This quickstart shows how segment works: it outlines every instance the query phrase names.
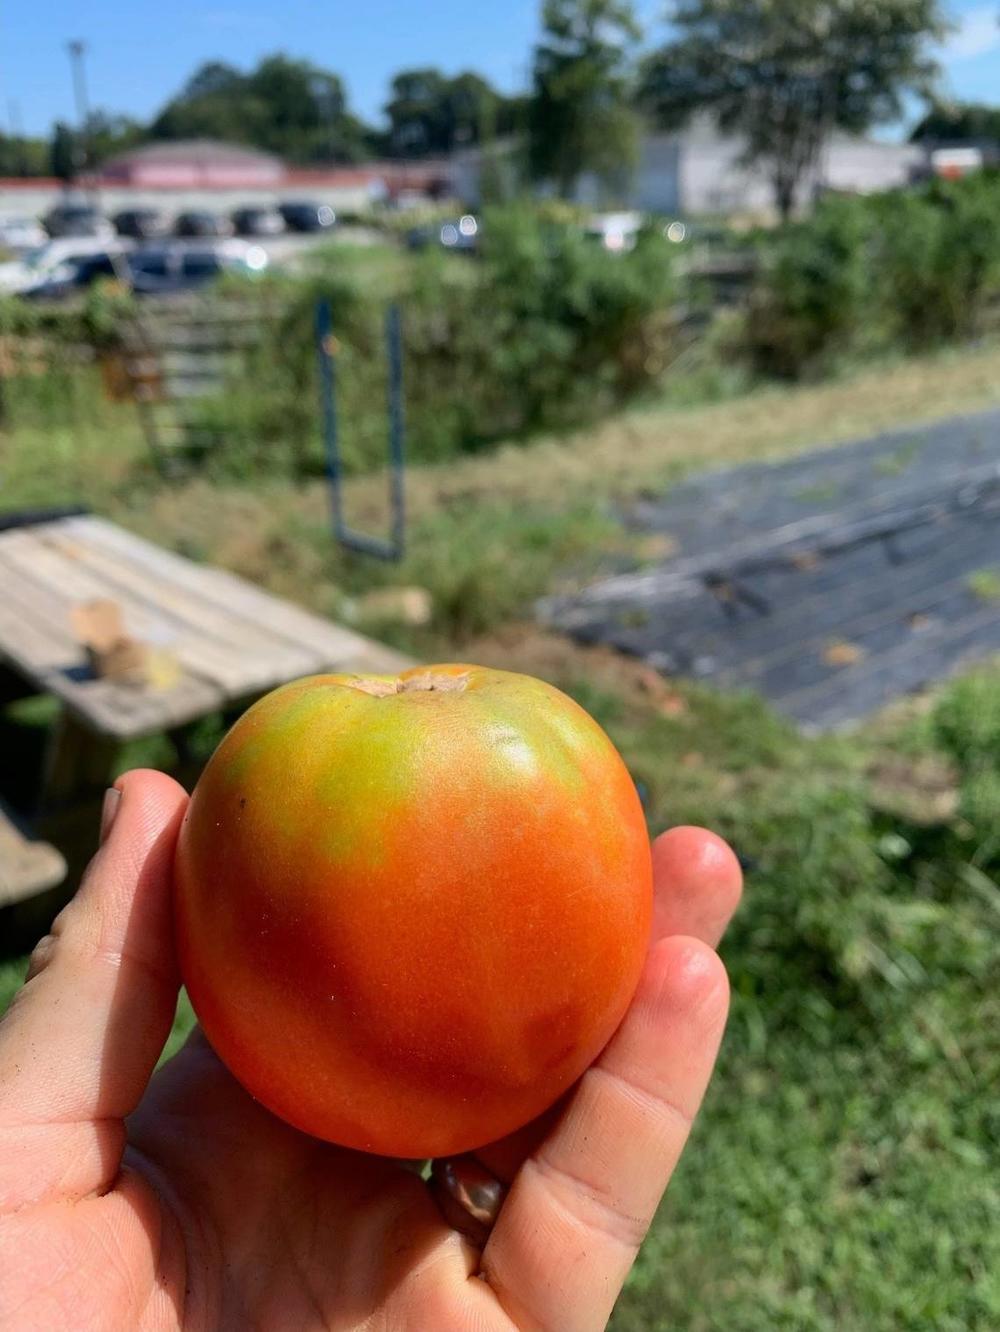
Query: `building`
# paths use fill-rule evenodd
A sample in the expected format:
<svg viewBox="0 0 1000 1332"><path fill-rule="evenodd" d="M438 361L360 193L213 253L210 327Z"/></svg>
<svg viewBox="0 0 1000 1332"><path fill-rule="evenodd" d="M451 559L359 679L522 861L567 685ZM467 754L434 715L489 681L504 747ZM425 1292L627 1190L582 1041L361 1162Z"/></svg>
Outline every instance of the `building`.
<svg viewBox="0 0 1000 1332"><path fill-rule="evenodd" d="M289 167L278 157L243 146L208 140L191 140L147 144L108 160L94 180L85 182L87 191L107 214L138 207L151 207L170 212L201 210L227 213L239 207L274 204L282 200L307 199L332 207L338 213L363 215L379 202L437 197L450 187L447 162L397 162L305 168ZM0 208L14 216L41 217L68 195L81 193L52 178L0 179Z"/></svg>
<svg viewBox="0 0 1000 1332"><path fill-rule="evenodd" d="M183 141L150 143L110 159L101 170L102 183L112 186L160 190L221 189L234 188L265 189L279 185L285 176L285 165L279 158L247 147L208 140Z"/></svg>
<svg viewBox="0 0 1000 1332"><path fill-rule="evenodd" d="M647 212L686 216L712 214L767 213L774 208L773 188L764 166L743 164L745 145L739 138L721 135L707 118L698 118L686 129L671 133L648 133L641 142L638 162L626 198L613 201ZM800 185L800 202L806 202L822 189L864 193L906 185L916 175L926 158L920 145L884 143L865 138L837 134L830 139L815 170ZM470 149L453 158L452 181L455 194L473 206L479 202L480 153ZM596 207L605 202L599 180L585 175L577 182L576 201ZM511 163L517 155L507 148L502 160Z"/></svg>

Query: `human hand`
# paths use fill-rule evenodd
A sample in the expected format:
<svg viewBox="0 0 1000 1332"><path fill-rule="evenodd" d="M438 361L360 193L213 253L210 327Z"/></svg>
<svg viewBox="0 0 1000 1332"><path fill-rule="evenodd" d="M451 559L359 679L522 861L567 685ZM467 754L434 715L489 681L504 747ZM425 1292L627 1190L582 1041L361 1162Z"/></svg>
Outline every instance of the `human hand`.
<svg viewBox="0 0 1000 1332"><path fill-rule="evenodd" d="M656 901L651 948L637 994L616 1036L559 1107L527 1128L458 1162L458 1170L485 1170L507 1189L494 1226L481 1234L448 1194L428 1185L406 1164L349 1151L306 1137L269 1114L241 1088L197 1031L176 1057L150 1078L171 1026L180 981L173 949L171 879L174 845L187 796L164 774L135 771L119 780L115 819L75 898L34 953L27 982L0 1025L0 1328L7 1332L167 1332L241 1332L250 1327L271 1332L597 1332L605 1323L682 1149L714 1063L727 1009L726 975L713 949L739 899L741 873L730 850L709 832L676 828L654 842Z"/></svg>

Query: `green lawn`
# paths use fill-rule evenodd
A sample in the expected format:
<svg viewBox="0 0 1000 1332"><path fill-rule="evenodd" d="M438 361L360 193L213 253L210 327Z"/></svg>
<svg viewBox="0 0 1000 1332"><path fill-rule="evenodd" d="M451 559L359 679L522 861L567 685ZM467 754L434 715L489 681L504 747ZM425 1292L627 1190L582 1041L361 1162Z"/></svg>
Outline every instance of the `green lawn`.
<svg viewBox="0 0 1000 1332"><path fill-rule="evenodd" d="M606 651L580 649L517 620L531 597L558 582L582 579L610 560L656 558L593 501L627 495L704 462L774 454L1000 400L997 349L900 363L817 388L761 392L715 407L650 406L571 439L555 439L413 474L411 555L397 571L362 564L333 550L325 529L322 490L276 480L222 485L197 476L165 487L153 478L124 416L103 432L15 434L3 499L78 498L187 553L219 562L325 611L349 613L420 655L482 660L547 676L579 698L606 725L644 789L652 828L688 821L706 822L730 838L749 866L745 902L723 950L734 984L732 1020L704 1114L614 1318L615 1332L987 1332L1000 1327L1000 1004L997 961L1000 859L993 827L1000 791L1000 668L989 668L842 738L804 739L755 700L669 683ZM433 621L421 630L365 620L363 592L389 580L424 585L435 599ZM362 478L351 486L350 502L365 519L377 518L378 488ZM16 986L20 972L0 969L0 1006Z"/></svg>

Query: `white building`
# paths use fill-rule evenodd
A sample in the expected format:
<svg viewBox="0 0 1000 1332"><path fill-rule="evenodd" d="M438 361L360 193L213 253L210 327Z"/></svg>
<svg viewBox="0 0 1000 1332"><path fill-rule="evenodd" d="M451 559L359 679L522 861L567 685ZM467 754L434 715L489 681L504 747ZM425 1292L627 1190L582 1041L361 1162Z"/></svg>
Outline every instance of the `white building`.
<svg viewBox="0 0 1000 1332"><path fill-rule="evenodd" d="M774 208L773 188L764 165L742 165L745 144L737 138L722 136L707 119L700 119L681 131L645 134L640 147L639 159L626 200L604 200L600 183L592 176L580 177L576 191L577 202L597 207L609 201L650 212L685 216L711 214L764 213ZM917 145L884 143L865 138L836 134L827 144L816 170L801 183L800 196L804 203L822 188L848 192L868 193L906 184L925 161L924 151ZM452 183L455 194L473 206L479 203L480 151L468 149L452 158ZM509 144L495 148L508 176L517 155Z"/></svg>

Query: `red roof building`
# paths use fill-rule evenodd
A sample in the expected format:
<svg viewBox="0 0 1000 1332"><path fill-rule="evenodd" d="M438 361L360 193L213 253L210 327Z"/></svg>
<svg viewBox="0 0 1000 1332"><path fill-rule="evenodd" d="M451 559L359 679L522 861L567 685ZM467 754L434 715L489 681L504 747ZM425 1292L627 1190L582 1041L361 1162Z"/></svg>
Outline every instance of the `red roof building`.
<svg viewBox="0 0 1000 1332"><path fill-rule="evenodd" d="M281 187L328 187L366 191L374 198L392 198L408 191L432 197L447 193L448 170L445 162L373 162L349 166L336 165L307 168L288 167L280 158L248 147L209 140L190 140L147 144L108 160L100 171L100 182L107 187L170 191L211 190L271 190Z"/></svg>
<svg viewBox="0 0 1000 1332"><path fill-rule="evenodd" d="M108 160L101 169L101 180L105 184L165 190L219 188L268 189L282 184L286 174L283 162L277 157L246 147L208 140L150 143Z"/></svg>

